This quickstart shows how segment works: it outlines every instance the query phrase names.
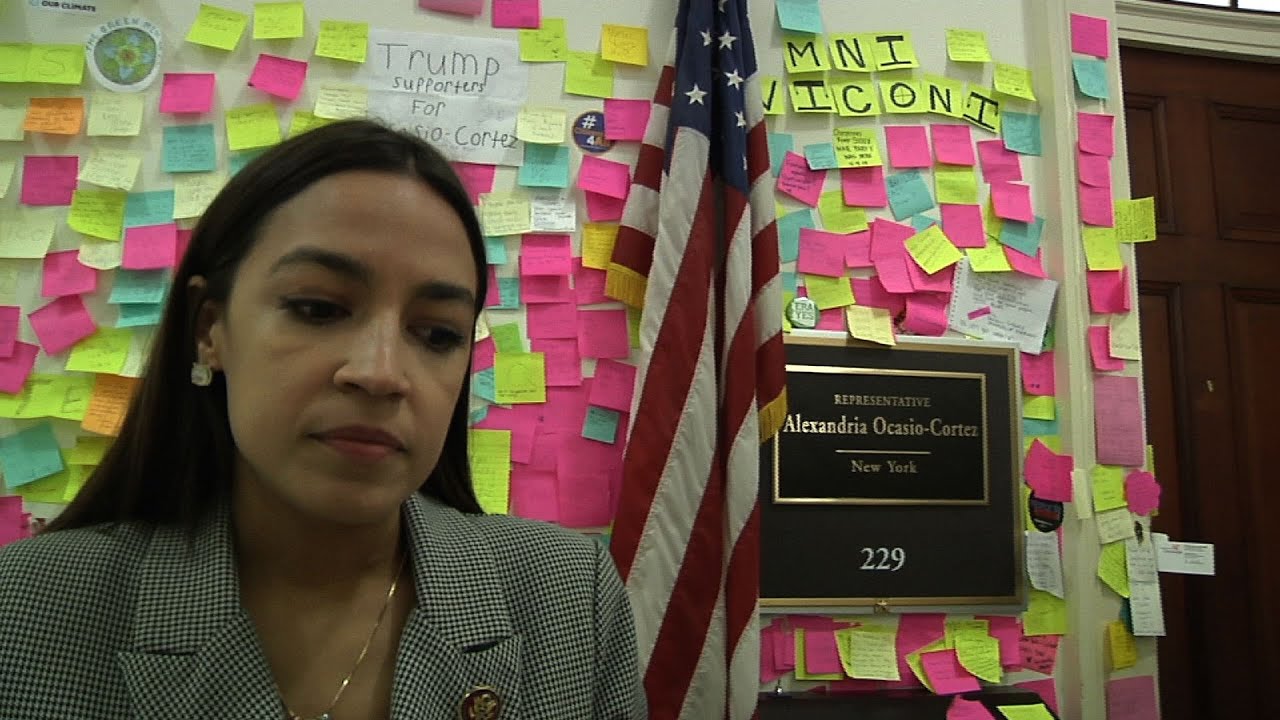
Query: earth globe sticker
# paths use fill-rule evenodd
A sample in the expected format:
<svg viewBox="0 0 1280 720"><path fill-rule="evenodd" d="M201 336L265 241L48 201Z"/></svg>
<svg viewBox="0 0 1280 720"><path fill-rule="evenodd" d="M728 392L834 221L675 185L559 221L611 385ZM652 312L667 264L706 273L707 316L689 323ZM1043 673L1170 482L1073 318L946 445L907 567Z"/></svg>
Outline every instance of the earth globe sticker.
<svg viewBox="0 0 1280 720"><path fill-rule="evenodd" d="M159 74L161 55L161 34L159 28L149 21L137 18L121 18L102 25L91 34L86 44L86 55L91 73L99 84L113 92L140 92L149 88Z"/></svg>

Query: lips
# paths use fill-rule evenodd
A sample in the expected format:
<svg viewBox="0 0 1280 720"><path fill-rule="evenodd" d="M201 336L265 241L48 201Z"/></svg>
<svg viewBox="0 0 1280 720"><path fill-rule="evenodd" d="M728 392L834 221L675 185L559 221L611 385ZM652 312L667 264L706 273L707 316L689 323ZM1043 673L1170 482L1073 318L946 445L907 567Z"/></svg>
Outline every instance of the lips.
<svg viewBox="0 0 1280 720"><path fill-rule="evenodd" d="M405 447L403 442L395 435L387 431L371 426L353 425L328 430L316 435L318 439L332 444L359 445L374 447L380 447L396 451L403 451Z"/></svg>

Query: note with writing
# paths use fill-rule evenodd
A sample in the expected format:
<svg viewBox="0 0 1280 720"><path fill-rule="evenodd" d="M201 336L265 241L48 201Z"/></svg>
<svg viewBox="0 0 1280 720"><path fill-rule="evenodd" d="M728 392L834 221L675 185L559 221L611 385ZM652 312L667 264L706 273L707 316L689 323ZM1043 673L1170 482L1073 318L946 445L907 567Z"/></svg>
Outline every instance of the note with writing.
<svg viewBox="0 0 1280 720"><path fill-rule="evenodd" d="M260 103L231 109L225 113L228 150L236 151L247 150L275 145L281 141L281 135L279 121L274 105L270 103Z"/></svg>
<svg viewBox="0 0 1280 720"><path fill-rule="evenodd" d="M510 483L512 432L508 430L486 429L471 429L468 434L468 455L476 495L483 510L488 513L507 513L510 499Z"/></svg>
<svg viewBox="0 0 1280 720"><path fill-rule="evenodd" d="M1102 464L1141 467L1145 460L1145 435L1142 420L1142 410L1139 380L1135 377L1113 376L1098 376L1094 378L1095 423L1098 462Z"/></svg>
<svg viewBox="0 0 1280 720"><path fill-rule="evenodd" d="M838 630L837 637L841 644L841 660L844 671L850 678L896 681L901 679L896 650L897 628L894 624L883 624L866 622L856 627Z"/></svg>
<svg viewBox="0 0 1280 720"><path fill-rule="evenodd" d="M214 125L207 123L202 124L169 126L163 129L162 160L162 170L170 173L207 172L215 170L217 165L217 150L214 135Z"/></svg>
<svg viewBox="0 0 1280 720"><path fill-rule="evenodd" d="M316 56L356 63L365 63L367 56L369 26L368 22L357 22L334 20L322 20L314 51Z"/></svg>
<svg viewBox="0 0 1280 720"><path fill-rule="evenodd" d="M585 51L569 51L565 67L564 91L569 94L603 98L613 97L614 79L613 64L597 53Z"/></svg>
<svg viewBox="0 0 1280 720"><path fill-rule="evenodd" d="M229 51L235 49L248 23L248 15L237 11L202 3L196 18L186 37L187 42Z"/></svg>
<svg viewBox="0 0 1280 720"><path fill-rule="evenodd" d="M248 85L264 92L290 101L296 100L302 89L308 69L308 62L262 53L255 64L248 81Z"/></svg>
<svg viewBox="0 0 1280 720"><path fill-rule="evenodd" d="M142 160L141 155L125 151L102 147L96 147L88 160L79 172L78 179L104 188L122 190L131 190L136 181ZM4 178L0 178L1 185Z"/></svg>
<svg viewBox="0 0 1280 720"><path fill-rule="evenodd" d="M517 118L516 131L517 138L528 143L554 144L563 143L566 138L567 116L566 111L560 108L526 106L521 109Z"/></svg>
<svg viewBox="0 0 1280 720"><path fill-rule="evenodd" d="M950 308L949 326L953 329L973 336L1016 342L1023 352L1039 355L1058 285L1054 280L1034 278L1016 274L1010 275L974 272L971 266L971 258L965 258L956 264L954 293ZM969 316L972 311L987 307L991 308L991 313L974 318Z"/></svg>
<svg viewBox="0 0 1280 720"><path fill-rule="evenodd" d="M83 97L50 97L44 98L34 97L29 99L27 111L23 125L24 130L30 132L61 135L77 135L80 131L84 120L85 106Z"/></svg>
<svg viewBox="0 0 1280 720"><path fill-rule="evenodd" d="M143 111L143 95L137 94L95 92L90 99L88 110L87 131L88 136L136 136L140 133Z"/></svg>
<svg viewBox="0 0 1280 720"><path fill-rule="evenodd" d="M524 62L556 62L568 60L569 52L564 18L547 18L543 17L539 29L520 29L518 35L520 60Z"/></svg>
<svg viewBox="0 0 1280 720"><path fill-rule="evenodd" d="M823 188L826 171L812 171L803 156L793 152L787 152L777 183L778 190L812 207L816 207Z"/></svg>
<svg viewBox="0 0 1280 720"><path fill-rule="evenodd" d="M649 65L648 28L641 26L630 26L605 23L601 28L601 55L605 60L639 66Z"/></svg>
<svg viewBox="0 0 1280 720"><path fill-rule="evenodd" d="M951 61L960 62L984 63L993 61L989 48L986 35L984 31L953 28L947 28L946 33L946 38L948 57Z"/></svg>
<svg viewBox="0 0 1280 720"><path fill-rule="evenodd" d="M71 206L68 212L67 221L68 226L80 233L108 240L121 240L127 194L118 190L107 190L79 189L74 191Z"/></svg>
<svg viewBox="0 0 1280 720"><path fill-rule="evenodd" d="M0 438L0 466L3 470L5 484L10 490L62 471L65 466L53 428L47 421Z"/></svg>
<svg viewBox="0 0 1280 720"><path fill-rule="evenodd" d="M495 363L496 396L499 404L542 403L546 401L546 380L545 357L542 353L498 353Z"/></svg>
<svg viewBox="0 0 1280 720"><path fill-rule="evenodd" d="M290 2L255 2L253 40L302 38L305 30L305 12L304 3L300 0Z"/></svg>
<svg viewBox="0 0 1280 720"><path fill-rule="evenodd" d="M1057 534L1028 530L1026 534L1026 558L1028 574L1033 587L1064 599L1064 580Z"/></svg>

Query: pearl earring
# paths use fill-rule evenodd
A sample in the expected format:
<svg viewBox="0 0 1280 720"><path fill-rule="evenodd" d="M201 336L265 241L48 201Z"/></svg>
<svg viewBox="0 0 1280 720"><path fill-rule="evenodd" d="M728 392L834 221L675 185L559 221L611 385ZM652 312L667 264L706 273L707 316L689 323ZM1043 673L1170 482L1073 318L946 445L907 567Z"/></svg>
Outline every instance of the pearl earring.
<svg viewBox="0 0 1280 720"><path fill-rule="evenodd" d="M208 364L197 361L192 363L190 378L192 384L199 387L206 387L211 384L213 377L213 373L211 368Z"/></svg>

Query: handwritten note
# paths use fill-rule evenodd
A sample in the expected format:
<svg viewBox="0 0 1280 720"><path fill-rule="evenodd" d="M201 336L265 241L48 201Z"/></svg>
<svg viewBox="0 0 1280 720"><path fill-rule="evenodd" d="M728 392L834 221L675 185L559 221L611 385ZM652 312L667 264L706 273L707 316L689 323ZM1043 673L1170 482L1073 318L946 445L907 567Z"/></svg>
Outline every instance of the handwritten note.
<svg viewBox="0 0 1280 720"><path fill-rule="evenodd" d="M1138 467L1143 465L1145 458L1145 443L1139 382L1137 378L1118 376L1099 376L1094 379L1095 421L1098 462L1102 464Z"/></svg>
<svg viewBox="0 0 1280 720"><path fill-rule="evenodd" d="M0 438L0 466L3 470L6 487L12 489L25 485L63 470L65 466L54 431L48 422L44 422Z"/></svg>
<svg viewBox="0 0 1280 720"><path fill-rule="evenodd" d="M174 202L173 219L179 219L197 217L202 214L226 182L226 175L217 171L206 173L186 173L175 176L174 183Z"/></svg>
<svg viewBox="0 0 1280 720"><path fill-rule="evenodd" d="M333 20L322 20L314 51L315 56L357 63L365 63L367 56L369 26L368 22L357 22Z"/></svg>
<svg viewBox="0 0 1280 720"><path fill-rule="evenodd" d="M74 191L72 202L68 214L67 222L72 229L90 236L110 240L121 240L127 193L115 190L97 190L81 189Z"/></svg>
<svg viewBox="0 0 1280 720"><path fill-rule="evenodd" d="M228 148L233 151L247 150L275 145L281 141L281 135L279 121L273 103L261 103L231 109L226 112L226 128Z"/></svg>
<svg viewBox="0 0 1280 720"><path fill-rule="evenodd" d="M255 2L253 40L302 38L305 30L304 21L305 17L304 2Z"/></svg>
<svg viewBox="0 0 1280 720"><path fill-rule="evenodd" d="M611 98L614 93L614 72L612 63L597 53L582 51L569 51L565 67L564 91L570 94L601 98Z"/></svg>
<svg viewBox="0 0 1280 720"><path fill-rule="evenodd" d="M238 44L249 19L246 14L213 5L202 3L196 18L186 37L187 42L193 43L228 51L234 50Z"/></svg>
<svg viewBox="0 0 1280 720"><path fill-rule="evenodd" d="M555 62L564 61L569 58L569 52L564 18L542 18L541 27L537 29L523 29L519 31L519 46L520 60L524 62Z"/></svg>
<svg viewBox="0 0 1280 720"><path fill-rule="evenodd" d="M313 113L318 117L333 120L365 116L368 111L368 90L362 86L339 85L328 84L321 87L317 94Z"/></svg>
<svg viewBox="0 0 1280 720"><path fill-rule="evenodd" d="M477 497L483 510L488 513L507 513L510 501L510 483L512 444L512 434L511 430L473 429L468 432L468 455Z"/></svg>
<svg viewBox="0 0 1280 720"><path fill-rule="evenodd" d="M948 58L954 62L981 63L990 62L992 58L988 45L986 34L982 31L951 28L947 28L946 35Z"/></svg>
<svg viewBox="0 0 1280 720"><path fill-rule="evenodd" d="M214 136L214 126L210 124L167 126L163 132L162 170L169 173L206 172L217 169L217 151Z"/></svg>
<svg viewBox="0 0 1280 720"><path fill-rule="evenodd" d="M649 65L648 36L648 29L643 27L609 24L605 23L601 29L601 55L606 60L639 66Z"/></svg>
<svg viewBox="0 0 1280 720"><path fill-rule="evenodd" d="M883 308L858 305L853 305L845 308L845 317L848 330L852 337L889 346L897 345L893 325L893 319L888 310Z"/></svg>
<svg viewBox="0 0 1280 720"><path fill-rule="evenodd" d="M495 360L495 377L497 402L503 404L542 403L546 401L546 379L545 356L541 353L499 353Z"/></svg>
<svg viewBox="0 0 1280 720"><path fill-rule="evenodd" d="M567 116L566 111L560 108L538 107L526 107L521 109L517 118L516 133L517 138L528 143L554 144L563 143L566 138Z"/></svg>
<svg viewBox="0 0 1280 720"><path fill-rule="evenodd" d="M127 137L136 136L140 133L143 110L144 95L139 94L97 92L91 98L88 111L87 134L91 136L116 136Z"/></svg>
<svg viewBox="0 0 1280 720"><path fill-rule="evenodd" d="M108 189L131 190L135 182L141 165L142 157L134 153L102 147L96 147L77 177L80 181L94 184Z"/></svg>
<svg viewBox="0 0 1280 720"><path fill-rule="evenodd" d="M302 89L307 74L308 62L262 53L255 64L248 81L248 85L266 93L292 101L296 100Z"/></svg>
<svg viewBox="0 0 1280 720"><path fill-rule="evenodd" d="M1058 544L1058 537L1056 533L1043 533L1029 529L1026 533L1026 545L1025 549L1028 574L1032 587L1051 594L1059 598L1064 598L1065 591L1061 557Z"/></svg>
<svg viewBox="0 0 1280 720"><path fill-rule="evenodd" d="M23 126L24 131L60 135L75 135L79 133L83 124L85 110L84 99L80 97L51 97L47 98L30 98Z"/></svg>
<svg viewBox="0 0 1280 720"><path fill-rule="evenodd" d="M881 157L877 132L871 128L837 128L834 132L834 145L837 158L837 166L843 168L857 168L883 165Z"/></svg>
<svg viewBox="0 0 1280 720"><path fill-rule="evenodd" d="M997 62L995 66L993 85L996 91L1011 96L1035 102L1036 98L1034 93L1032 75L1031 71L1023 67Z"/></svg>

